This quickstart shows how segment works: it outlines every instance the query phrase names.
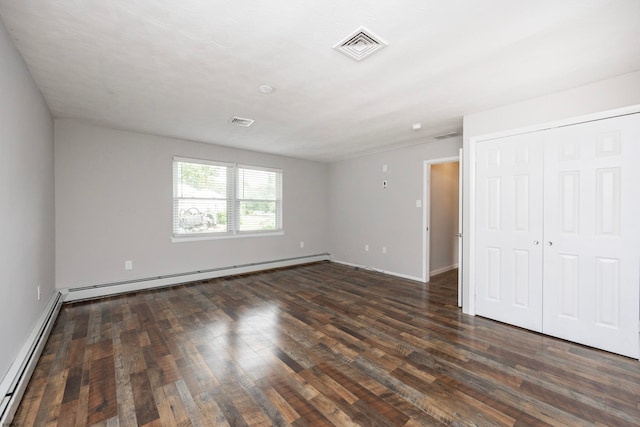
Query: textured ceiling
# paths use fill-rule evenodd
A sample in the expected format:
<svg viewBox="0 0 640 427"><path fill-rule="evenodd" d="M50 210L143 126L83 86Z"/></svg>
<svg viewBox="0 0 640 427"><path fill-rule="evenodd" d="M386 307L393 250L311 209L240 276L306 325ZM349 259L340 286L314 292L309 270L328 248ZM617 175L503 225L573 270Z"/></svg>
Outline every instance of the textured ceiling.
<svg viewBox="0 0 640 427"><path fill-rule="evenodd" d="M429 141L431 137L461 128L463 115L600 80L640 69L640 0L400 0L396 1L316 0L225 1L207 0L160 1L156 0L0 0L0 14L55 117L76 118L111 127L329 162L369 152ZM331 48L359 27L366 26L390 45L358 63ZM252 127L242 128L227 123L233 115L256 120ZM266 96L257 89L265 83L274 87L275 92ZM421 131L412 131L412 123L422 123Z"/></svg>

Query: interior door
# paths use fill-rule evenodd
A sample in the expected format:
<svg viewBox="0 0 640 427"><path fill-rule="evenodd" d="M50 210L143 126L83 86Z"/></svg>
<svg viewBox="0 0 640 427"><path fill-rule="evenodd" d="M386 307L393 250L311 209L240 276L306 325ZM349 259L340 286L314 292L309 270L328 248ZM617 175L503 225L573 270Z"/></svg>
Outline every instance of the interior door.
<svg viewBox="0 0 640 427"><path fill-rule="evenodd" d="M480 315L536 331L542 331L542 246L543 149L541 133L532 133L482 142L477 147L476 184L478 188L476 202L476 246L477 266L476 289L476 312Z"/></svg>
<svg viewBox="0 0 640 427"><path fill-rule="evenodd" d="M544 333L636 358L639 354L638 343L638 331L640 290L640 113L545 131L544 180L545 206L543 328Z"/></svg>

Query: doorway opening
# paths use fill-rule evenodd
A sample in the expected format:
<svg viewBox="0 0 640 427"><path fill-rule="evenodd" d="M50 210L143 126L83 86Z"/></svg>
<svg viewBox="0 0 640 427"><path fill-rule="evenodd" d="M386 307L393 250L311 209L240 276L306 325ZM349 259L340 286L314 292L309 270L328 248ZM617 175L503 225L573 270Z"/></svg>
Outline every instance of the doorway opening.
<svg viewBox="0 0 640 427"><path fill-rule="evenodd" d="M461 236L461 177L460 156L424 161L424 204L425 208L423 214L423 281L428 282L432 276L456 269L458 270L458 306L461 306L461 251L462 247Z"/></svg>

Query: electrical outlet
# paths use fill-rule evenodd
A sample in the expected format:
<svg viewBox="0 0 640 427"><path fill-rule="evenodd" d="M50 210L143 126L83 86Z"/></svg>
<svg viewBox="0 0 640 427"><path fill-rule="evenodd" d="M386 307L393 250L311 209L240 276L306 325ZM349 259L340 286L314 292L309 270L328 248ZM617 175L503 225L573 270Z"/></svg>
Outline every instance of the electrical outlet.
<svg viewBox="0 0 640 427"><path fill-rule="evenodd" d="M300 248L304 248L304 241L300 241Z"/></svg>
<svg viewBox="0 0 640 427"><path fill-rule="evenodd" d="M40 301L41 299L41 289L39 284L37 287L37 300Z"/></svg>
<svg viewBox="0 0 640 427"><path fill-rule="evenodd" d="M386 188L388 187L388 183L387 180L383 180L383 188L387 189Z"/></svg>
<svg viewBox="0 0 640 427"><path fill-rule="evenodd" d="M125 270L131 270L133 269L133 265L132 260L126 260L124 266Z"/></svg>
<svg viewBox="0 0 640 427"><path fill-rule="evenodd" d="M366 244L365 243L364 250L368 252L369 250L369 246L370 245Z"/></svg>
<svg viewBox="0 0 640 427"><path fill-rule="evenodd" d="M388 247L384 246L382 248L382 253L385 254L387 253L387 248Z"/></svg>

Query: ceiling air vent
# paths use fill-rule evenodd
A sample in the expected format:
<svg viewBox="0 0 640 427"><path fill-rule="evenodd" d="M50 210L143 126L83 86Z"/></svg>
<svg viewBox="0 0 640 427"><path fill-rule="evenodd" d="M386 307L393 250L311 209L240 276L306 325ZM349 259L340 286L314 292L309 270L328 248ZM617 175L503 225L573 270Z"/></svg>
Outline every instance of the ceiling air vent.
<svg viewBox="0 0 640 427"><path fill-rule="evenodd" d="M438 140L441 140L450 138L463 135L461 130L457 130L452 132L451 132L435 136L434 138Z"/></svg>
<svg viewBox="0 0 640 427"><path fill-rule="evenodd" d="M369 30L364 27L360 27L351 34L334 46L334 49L344 54L358 62L366 58L375 52L387 46L386 42Z"/></svg>
<svg viewBox="0 0 640 427"><path fill-rule="evenodd" d="M234 116L229 121L229 123L234 124L238 126L244 127L248 127L252 124L253 124L255 120L251 119Z"/></svg>

